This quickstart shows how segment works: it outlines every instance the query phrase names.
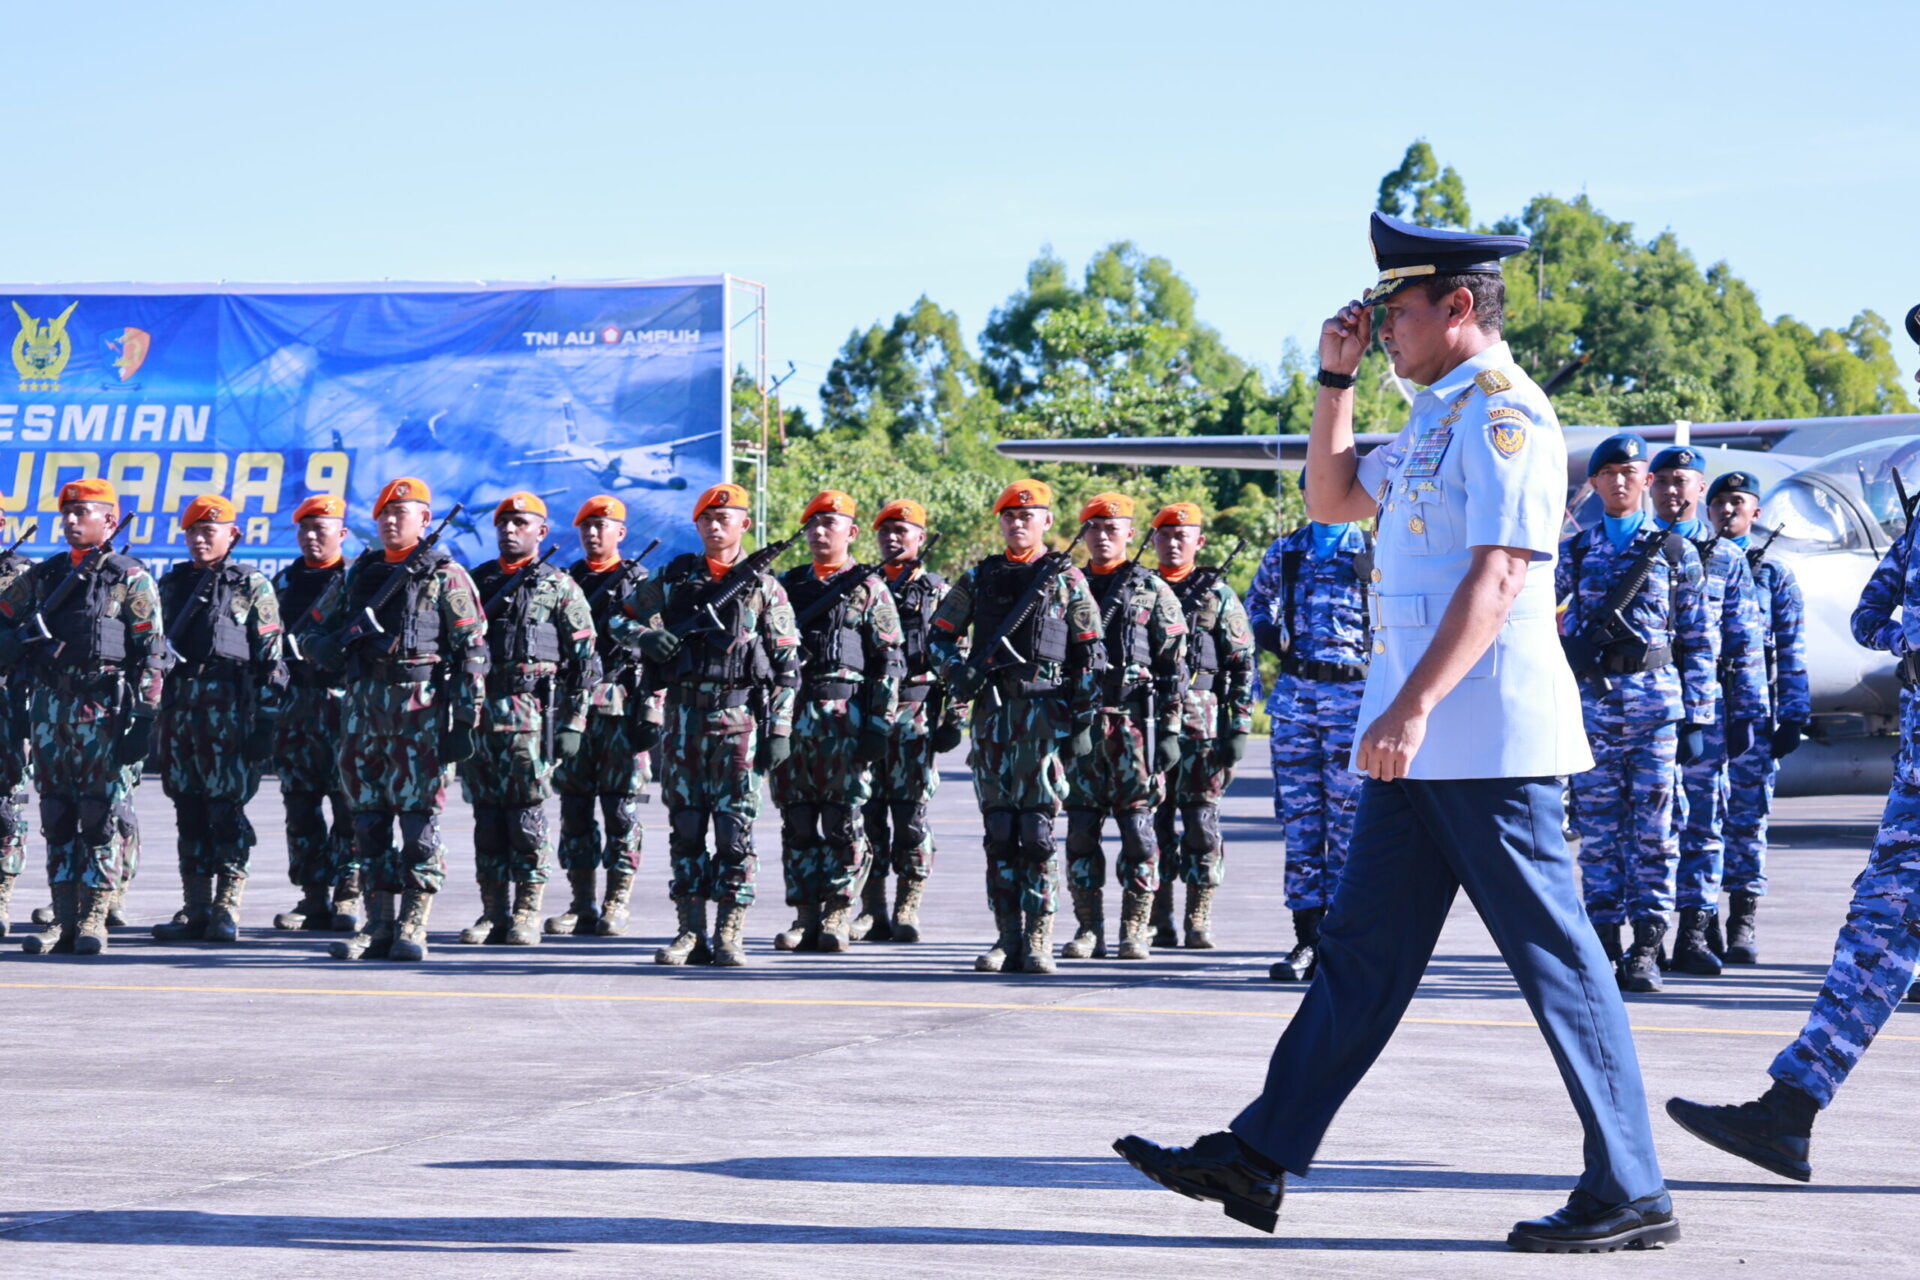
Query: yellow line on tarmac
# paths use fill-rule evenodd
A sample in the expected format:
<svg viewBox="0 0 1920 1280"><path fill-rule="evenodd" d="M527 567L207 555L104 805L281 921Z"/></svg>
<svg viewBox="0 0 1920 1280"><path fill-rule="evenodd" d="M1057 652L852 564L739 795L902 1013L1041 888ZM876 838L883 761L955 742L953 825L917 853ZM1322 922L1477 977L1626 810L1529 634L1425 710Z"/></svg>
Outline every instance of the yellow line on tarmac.
<svg viewBox="0 0 1920 1280"><path fill-rule="evenodd" d="M292 995L465 1000L501 1000L726 1005L749 1006L938 1009L1025 1013L1107 1014L1288 1020L1290 1012L1186 1008L1077 1006L1068 1004L1026 1004L991 1002L883 1000L782 997L660 995L579 993L216 986L88 983L0 982L0 989L288 996ZM1645 1025L1634 1025L1635 1032L1779 1038L1792 1033L1774 1029ZM1412 1016L1401 1021L1419 1025L1501 1028L1534 1028L1534 1021ZM1920 1036L1881 1034L1879 1040L1920 1042Z"/></svg>

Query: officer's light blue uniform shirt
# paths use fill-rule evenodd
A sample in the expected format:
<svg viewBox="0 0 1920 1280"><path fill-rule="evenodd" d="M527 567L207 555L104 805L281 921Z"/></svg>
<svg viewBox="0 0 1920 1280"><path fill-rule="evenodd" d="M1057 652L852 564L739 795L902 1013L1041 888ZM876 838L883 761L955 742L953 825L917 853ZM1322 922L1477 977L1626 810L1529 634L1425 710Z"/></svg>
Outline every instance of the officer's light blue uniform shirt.
<svg viewBox="0 0 1920 1280"><path fill-rule="evenodd" d="M1567 469L1565 441L1548 398L1516 364L1503 341L1463 364L1416 397L1408 424L1396 440L1359 460L1358 480L1381 505L1372 591L1374 648L1358 721L1362 730L1387 708L1424 654L1457 587L1467 575L1473 546L1504 546L1531 550L1534 560L1504 626L1481 658L1431 712L1425 739L1407 770L1413 779L1522 778L1571 774L1593 768L1575 680L1565 662L1556 629L1553 565L1563 527Z"/></svg>

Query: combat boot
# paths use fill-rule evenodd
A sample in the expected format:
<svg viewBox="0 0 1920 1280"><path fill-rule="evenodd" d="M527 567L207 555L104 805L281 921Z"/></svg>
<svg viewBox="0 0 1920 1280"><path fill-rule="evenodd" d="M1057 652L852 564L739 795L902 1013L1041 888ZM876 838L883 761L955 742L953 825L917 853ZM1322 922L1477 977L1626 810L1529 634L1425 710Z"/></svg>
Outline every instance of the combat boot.
<svg viewBox="0 0 1920 1280"><path fill-rule="evenodd" d="M1151 957L1150 933L1154 896L1151 892L1128 889L1123 894L1118 958L1122 960L1143 960Z"/></svg>
<svg viewBox="0 0 1920 1280"><path fill-rule="evenodd" d="M393 940L394 897L391 893L371 892L365 898L367 913L358 930L349 937L329 943L329 954L335 958L349 960L386 958Z"/></svg>
<svg viewBox="0 0 1920 1280"><path fill-rule="evenodd" d="M495 880L483 880L478 883L483 909L475 922L458 934L458 942L466 945L499 944L505 940L509 913L506 883Z"/></svg>
<svg viewBox="0 0 1920 1280"><path fill-rule="evenodd" d="M706 936L706 900L701 898L675 898L674 902L678 919L678 931L671 943L655 952L655 963L664 965L707 964L713 959Z"/></svg>
<svg viewBox="0 0 1920 1280"><path fill-rule="evenodd" d="M362 897L363 877L357 869L347 872L333 889L330 918L330 927L333 932L357 933L363 922L366 908Z"/></svg>
<svg viewBox="0 0 1920 1280"><path fill-rule="evenodd" d="M317 882L307 882L302 885L302 897L292 909L275 915L272 922L273 929L284 931L332 929L332 911L325 884Z"/></svg>
<svg viewBox="0 0 1920 1280"><path fill-rule="evenodd" d="M1061 947L1060 959L1105 958L1107 953L1104 940L1103 893L1100 888L1072 887L1070 891L1076 920L1076 935Z"/></svg>
<svg viewBox="0 0 1920 1280"><path fill-rule="evenodd" d="M818 950L827 953L844 953L851 948L851 939L848 931L852 908L851 902L835 899L822 909L816 909L820 920L818 942Z"/></svg>
<svg viewBox="0 0 1920 1280"><path fill-rule="evenodd" d="M994 915L999 935L987 952L976 958L975 967L978 972L997 973L1010 966L1018 967L1024 954L1025 942L1020 911L1016 906L1011 909L996 908Z"/></svg>
<svg viewBox="0 0 1920 1280"><path fill-rule="evenodd" d="M125 927L129 922L124 913L125 899L127 888L127 878L123 877L115 886L108 900L105 922L108 927Z"/></svg>
<svg viewBox="0 0 1920 1280"><path fill-rule="evenodd" d="M1152 946L1170 948L1179 946L1179 938L1174 926L1174 886L1171 880L1163 880L1154 894L1151 920L1153 929Z"/></svg>
<svg viewBox="0 0 1920 1280"><path fill-rule="evenodd" d="M1020 966L1021 971L1028 974L1047 975L1055 973L1057 968L1051 946L1051 939L1054 917L1052 912L1027 913L1024 941L1024 952Z"/></svg>
<svg viewBox="0 0 1920 1280"><path fill-rule="evenodd" d="M1293 911L1293 918L1296 944L1286 957L1270 966L1269 979L1276 981L1310 981L1317 967L1317 950L1320 937L1320 928L1326 909L1317 907Z"/></svg>
<svg viewBox="0 0 1920 1280"><path fill-rule="evenodd" d="M214 880L212 876L194 875L183 877L184 905L172 920L151 927L151 935L158 940L173 942L201 939L205 937L212 910L214 897Z"/></svg>
<svg viewBox="0 0 1920 1280"><path fill-rule="evenodd" d="M571 867L567 869L567 877L571 890L571 900L565 912L544 921L545 933L561 936L587 936L595 933L599 918L596 902L596 867L590 864L583 867Z"/></svg>
<svg viewBox="0 0 1920 1280"><path fill-rule="evenodd" d="M28 954L69 953L73 951L77 934L79 884L75 881L57 882L51 886L51 917L42 932L26 935L21 949Z"/></svg>
<svg viewBox="0 0 1920 1280"><path fill-rule="evenodd" d="M1593 927L1609 962L1617 966L1624 954L1623 937L1623 925L1619 922L1604 924L1595 922Z"/></svg>
<svg viewBox="0 0 1920 1280"><path fill-rule="evenodd" d="M1820 1106L1811 1095L1777 1080L1761 1098L1736 1106L1710 1106L1675 1097L1666 1104L1667 1113L1677 1124L1706 1143L1755 1164L1782 1177L1803 1182L1811 1181L1810 1132Z"/></svg>
<svg viewBox="0 0 1920 1280"><path fill-rule="evenodd" d="M1721 963L1708 947L1706 918L1708 913L1706 908L1681 908L1678 934L1674 945L1671 970L1687 974L1703 976L1716 976L1722 971Z"/></svg>
<svg viewBox="0 0 1920 1280"><path fill-rule="evenodd" d="M747 963L743 940L744 922L748 907L736 902L719 904L711 950L711 963L717 967L744 967Z"/></svg>
<svg viewBox="0 0 1920 1280"><path fill-rule="evenodd" d="M599 936L623 936L630 920L630 897L634 876L632 872L615 869L607 872L606 893L592 931Z"/></svg>
<svg viewBox="0 0 1920 1280"><path fill-rule="evenodd" d="M34 908L30 914L31 923L43 927L54 923L57 917L55 907L50 901L49 904Z"/></svg>
<svg viewBox="0 0 1920 1280"><path fill-rule="evenodd" d="M409 889L403 896L399 915L389 947L387 958L395 961L416 962L424 960L428 955L427 924L435 894ZM530 917L528 923L530 931L532 922Z"/></svg>
<svg viewBox="0 0 1920 1280"><path fill-rule="evenodd" d="M222 873L218 878L217 894L211 908L204 934L205 940L219 942L235 942L238 937L238 919L246 881L245 877Z"/></svg>
<svg viewBox="0 0 1920 1280"><path fill-rule="evenodd" d="M1708 951L1718 960L1724 964L1727 947L1722 921L1718 907L1705 909L1706 921L1705 937Z"/></svg>
<svg viewBox="0 0 1920 1280"><path fill-rule="evenodd" d="M539 912L544 894L545 883L515 882L514 887L514 899L511 918L503 940L506 945L523 946L538 945L541 939Z"/></svg>
<svg viewBox="0 0 1920 1280"><path fill-rule="evenodd" d="M1756 921L1759 895L1741 891L1733 891L1729 896L1729 915L1727 923L1727 944L1722 958L1725 964L1753 965L1758 963Z"/></svg>
<svg viewBox="0 0 1920 1280"><path fill-rule="evenodd" d="M1185 922L1186 936L1184 946L1189 949L1214 949L1215 945L1211 933L1211 903L1216 890L1215 886L1188 884Z"/></svg>
<svg viewBox="0 0 1920 1280"><path fill-rule="evenodd" d="M113 890L95 890L81 885L78 892L78 918L71 950L78 955L97 955L108 949L107 917Z"/></svg>
<svg viewBox="0 0 1920 1280"><path fill-rule="evenodd" d="M1619 981L1623 991L1642 993L1658 993L1663 990L1658 960L1667 925L1664 916L1656 915L1633 922L1633 944L1621 962Z"/></svg>
<svg viewBox="0 0 1920 1280"><path fill-rule="evenodd" d="M889 942L895 939L887 904L886 877L870 874L862 892L862 914L849 932L857 941L862 937L869 942ZM860 921L867 921L867 927L863 932L859 930Z"/></svg>
<svg viewBox="0 0 1920 1280"><path fill-rule="evenodd" d="M773 945L779 951L816 951L820 949L820 910L818 904L804 904L796 907L796 918L789 928L775 935Z"/></svg>
<svg viewBox="0 0 1920 1280"><path fill-rule="evenodd" d="M6 937L10 927L10 902L15 875L0 873L0 937Z"/></svg>
<svg viewBox="0 0 1920 1280"><path fill-rule="evenodd" d="M901 875L897 879L890 933L894 941L909 944L921 942L922 938L918 918L918 910L924 893L926 878Z"/></svg>

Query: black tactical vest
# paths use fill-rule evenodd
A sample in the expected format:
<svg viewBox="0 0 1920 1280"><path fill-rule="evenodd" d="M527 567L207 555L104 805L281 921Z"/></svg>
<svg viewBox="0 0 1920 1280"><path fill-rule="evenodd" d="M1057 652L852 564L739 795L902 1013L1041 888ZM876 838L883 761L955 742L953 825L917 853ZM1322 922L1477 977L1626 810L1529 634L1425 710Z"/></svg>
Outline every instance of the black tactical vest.
<svg viewBox="0 0 1920 1280"><path fill-rule="evenodd" d="M283 623L290 637L317 621L314 611L333 583L343 578L347 570L344 562L325 568L314 568L300 558L283 567L273 580ZM291 682L303 685L338 685L338 678L305 661L294 658L289 650L287 665Z"/></svg>
<svg viewBox="0 0 1920 1280"><path fill-rule="evenodd" d="M426 569L403 588L397 591L375 615L386 633L400 637L399 647L387 657L391 661L420 660L439 656L441 623L438 607L422 607L422 587L435 569L452 558L438 545L428 553ZM403 564L387 562L383 553L377 546L360 555L350 576L348 601L350 618L358 618L393 572L403 572Z"/></svg>
<svg viewBox="0 0 1920 1280"><path fill-rule="evenodd" d="M1148 571L1128 565L1109 574L1089 576L1089 584L1098 612L1105 617L1117 591L1122 597L1107 626L1104 641L1110 679L1119 679L1124 667L1150 668L1152 659L1151 640L1147 623L1138 620L1142 577Z"/></svg>
<svg viewBox="0 0 1920 1280"><path fill-rule="evenodd" d="M865 670L865 649L859 629L849 623L849 598L855 587L841 593L833 605L807 623L801 633L804 679L821 678L838 669ZM783 575L781 580L786 589L797 618L838 584L843 574L852 574L862 581L874 572L867 566L854 563L846 566L830 580L822 581L816 575L811 564L800 566Z"/></svg>
<svg viewBox="0 0 1920 1280"><path fill-rule="evenodd" d="M184 661L198 664L246 662L252 655L244 622L233 617L232 602L247 582L249 567L226 560L209 571L184 560L172 566L158 584L168 641Z"/></svg>
<svg viewBox="0 0 1920 1280"><path fill-rule="evenodd" d="M53 642L39 647L35 660L61 667L82 667L124 662L129 652L126 641L127 619L108 616L106 611L114 588L122 586L145 567L135 558L111 553L102 558L97 571L85 585L69 594L58 610L43 614ZM80 571L64 550L39 563L31 572L36 579L36 599L48 601L66 576ZM58 659L51 657L55 649L59 650Z"/></svg>
<svg viewBox="0 0 1920 1280"><path fill-rule="evenodd" d="M1213 674L1222 670L1218 641L1213 629L1219 618L1211 588L1211 575L1203 579L1199 569L1182 581L1169 584L1180 604L1188 625L1187 669L1193 678L1192 688L1202 690L1213 687Z"/></svg>
<svg viewBox="0 0 1920 1280"><path fill-rule="evenodd" d="M891 583L890 588L900 620L903 637L902 649L908 676L918 676L928 673L932 667L927 641L931 619L938 607L939 589L945 585L944 578L929 572L922 572L912 578Z"/></svg>
<svg viewBox="0 0 1920 1280"><path fill-rule="evenodd" d="M494 670L532 663L558 663L562 652L557 618L550 612L543 618L533 618L530 603L538 583L560 572L549 565L529 566L512 575L504 574L497 559L482 565L472 573L483 604L510 583L514 583L512 598L497 610L497 617L488 618L487 639Z"/></svg>
<svg viewBox="0 0 1920 1280"><path fill-rule="evenodd" d="M772 680L772 665L756 637L748 633L744 623L744 604L737 598L716 610L722 629L701 631L689 637L662 676L669 682L714 682L737 686ZM661 577L666 603L663 620L671 627L690 620L716 585L701 554L685 554L671 561Z"/></svg>
<svg viewBox="0 0 1920 1280"><path fill-rule="evenodd" d="M974 570L975 612L972 649L978 659L991 663L993 671L1019 677L1023 694L1041 694L1059 689L1058 681L1037 681L1034 677L1039 663L1064 663L1068 653L1068 631L1066 619L1044 601L1006 638L1025 661L1014 665L1004 645L995 645L996 653L987 654L988 644L1041 571L1042 556L1027 564L1014 563L1001 554L985 558Z"/></svg>

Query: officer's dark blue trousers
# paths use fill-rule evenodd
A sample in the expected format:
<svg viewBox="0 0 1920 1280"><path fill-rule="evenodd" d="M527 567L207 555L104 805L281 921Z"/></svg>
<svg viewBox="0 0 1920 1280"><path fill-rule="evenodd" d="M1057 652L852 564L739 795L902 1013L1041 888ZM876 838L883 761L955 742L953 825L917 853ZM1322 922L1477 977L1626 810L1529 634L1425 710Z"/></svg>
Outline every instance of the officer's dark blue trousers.
<svg viewBox="0 0 1920 1280"><path fill-rule="evenodd" d="M1611 968L1585 915L1562 830L1563 802L1557 778L1363 782L1348 857L1322 928L1318 971L1274 1052L1263 1093L1232 1122L1235 1134L1292 1173L1304 1177L1331 1119L1387 1043L1416 990L1457 890L1462 887L1486 924L1547 1040L1584 1129L1585 1171L1578 1185L1608 1204L1656 1193L1663 1188L1635 1047Z"/></svg>

